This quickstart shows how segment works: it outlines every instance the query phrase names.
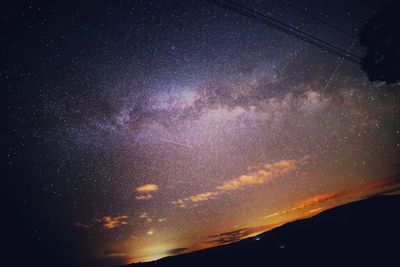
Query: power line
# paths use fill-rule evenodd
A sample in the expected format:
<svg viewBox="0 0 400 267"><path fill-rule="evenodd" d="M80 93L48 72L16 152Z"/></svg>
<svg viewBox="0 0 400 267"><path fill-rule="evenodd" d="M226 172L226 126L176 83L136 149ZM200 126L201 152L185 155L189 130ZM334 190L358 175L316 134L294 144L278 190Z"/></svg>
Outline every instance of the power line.
<svg viewBox="0 0 400 267"><path fill-rule="evenodd" d="M350 53L340 48L330 44L320 39L302 31L301 31L271 17L229 0L207 0L207 1L224 8L235 12L239 14L254 20L272 27L288 34L308 43L320 48L337 56L345 59L349 61L354 63L359 64L361 59L357 56Z"/></svg>
<svg viewBox="0 0 400 267"><path fill-rule="evenodd" d="M359 40L358 39L358 37L351 34L345 31L344 31L338 27L327 22L319 17L309 13L284 0L274 0L278 2L279 2L296 11L304 15L308 16L312 19L334 30L339 33L343 34L353 39Z"/></svg>
<svg viewBox="0 0 400 267"><path fill-rule="evenodd" d="M286 33L304 41L314 45L318 47L336 55L347 59L355 63L359 63L360 59L359 57L348 53L344 50L340 48L330 44L320 39L309 34L292 27L278 20L259 12L229 0L206 0L217 5L233 11L237 13L245 16L262 23L270 26Z"/></svg>

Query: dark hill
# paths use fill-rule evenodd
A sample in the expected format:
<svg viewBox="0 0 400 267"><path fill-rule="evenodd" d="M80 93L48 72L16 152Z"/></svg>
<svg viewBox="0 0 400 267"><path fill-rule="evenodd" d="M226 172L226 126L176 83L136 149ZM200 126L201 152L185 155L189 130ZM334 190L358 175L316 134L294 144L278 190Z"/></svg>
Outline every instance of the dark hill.
<svg viewBox="0 0 400 267"><path fill-rule="evenodd" d="M176 256L167 257L153 262L132 264L127 266L136 267L159 266L164 267L169 266L173 267L204 266L315 266L333 265L346 266L400 266L400 229L400 196L378 196L355 202L327 210L311 218L292 222L259 235L236 243Z"/></svg>

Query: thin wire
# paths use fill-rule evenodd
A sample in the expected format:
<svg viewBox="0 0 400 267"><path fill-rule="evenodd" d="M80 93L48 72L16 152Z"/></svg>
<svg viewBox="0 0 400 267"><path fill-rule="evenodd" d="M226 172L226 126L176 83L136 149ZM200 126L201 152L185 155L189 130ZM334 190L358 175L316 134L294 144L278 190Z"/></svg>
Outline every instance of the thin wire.
<svg viewBox="0 0 400 267"><path fill-rule="evenodd" d="M296 29L286 24L259 12L250 9L246 7L231 1L213 0L207 0L207 1L224 8L235 12L239 14L247 17L272 27L295 37L301 40L311 44L329 52L339 57L344 58L354 63L359 64L360 60L358 56L351 54L346 51L342 49L332 45L322 40L311 35Z"/></svg>
<svg viewBox="0 0 400 267"><path fill-rule="evenodd" d="M318 38L300 30L299 30L272 17L264 14L255 10L254 10L242 5L229 0L225 0L225 2L227 2L233 5L243 9L248 12L250 12L260 16L266 19L274 22L288 29L288 30L296 32L298 34L303 35L314 40L315 41L319 42L341 52L346 54L346 51L340 48L330 44ZM349 55L357 59L361 59L359 57L351 54L349 54ZM224 2L224 0L219 0L219 2Z"/></svg>

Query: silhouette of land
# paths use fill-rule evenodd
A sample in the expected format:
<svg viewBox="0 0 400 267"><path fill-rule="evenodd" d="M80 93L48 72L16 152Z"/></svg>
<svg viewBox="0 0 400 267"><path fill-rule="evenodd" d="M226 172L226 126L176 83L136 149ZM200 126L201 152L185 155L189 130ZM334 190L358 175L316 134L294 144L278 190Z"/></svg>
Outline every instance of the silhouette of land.
<svg viewBox="0 0 400 267"><path fill-rule="evenodd" d="M308 219L304 219L289 223L253 237L234 243L185 254L167 257L153 262L130 264L131 267L164 266L172 266L176 267L183 266L286 266L333 265L348 266L352 265L359 266L392 266L399 261L400 219L399 213L400 203L400 194L390 196L378 196L333 208Z"/></svg>

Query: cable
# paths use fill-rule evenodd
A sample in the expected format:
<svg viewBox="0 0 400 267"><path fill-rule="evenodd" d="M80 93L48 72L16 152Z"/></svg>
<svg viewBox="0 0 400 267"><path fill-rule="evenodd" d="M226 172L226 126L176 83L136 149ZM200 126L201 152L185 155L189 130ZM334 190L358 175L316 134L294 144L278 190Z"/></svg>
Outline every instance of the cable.
<svg viewBox="0 0 400 267"><path fill-rule="evenodd" d="M344 50L340 48L330 44L318 38L294 28L286 24L266 15L256 11L244 6L228 0L227 1L221 0L207 0L207 1L224 8L235 12L239 14L247 17L272 27L295 37L301 40L318 47L331 53L342 58L344 58L354 63L359 64L360 60L358 56L348 53Z"/></svg>
<svg viewBox="0 0 400 267"><path fill-rule="evenodd" d="M222 4L226 7L230 6L229 5L233 5L235 10L236 9L240 11L244 10L244 12L251 13L256 17L259 16L263 19L268 20L273 23L275 23L283 27L291 33L288 33L294 36L295 35L299 35L305 37L309 40L307 41L312 41L313 43L317 42L322 44L330 48L331 49L336 50L343 54L343 55L350 56L357 60L360 60L360 58L354 55L348 53L344 50L340 48L330 44L320 39L309 34L299 30L291 26L271 17L257 11L251 9L247 7L234 2L229 0L219 0L215 1L215 0L212 2L222 2ZM227 2L228 3L228 5L224 4L223 2Z"/></svg>

